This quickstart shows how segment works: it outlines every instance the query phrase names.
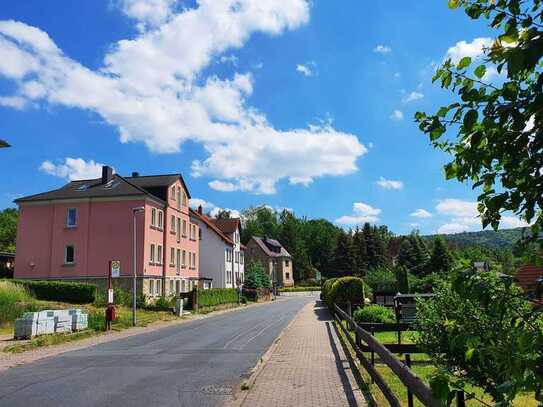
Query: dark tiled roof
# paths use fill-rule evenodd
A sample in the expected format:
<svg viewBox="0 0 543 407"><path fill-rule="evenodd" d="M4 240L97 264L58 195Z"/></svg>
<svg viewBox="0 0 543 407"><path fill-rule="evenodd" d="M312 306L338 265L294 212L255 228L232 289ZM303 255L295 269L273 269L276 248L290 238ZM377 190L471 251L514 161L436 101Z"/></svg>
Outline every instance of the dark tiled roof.
<svg viewBox="0 0 543 407"><path fill-rule="evenodd" d="M114 197L131 196L138 197L153 196L156 200L158 198L150 194L140 187L127 180L121 176L115 174L110 182L106 184L101 184L101 178L88 180L80 180L71 182L58 189L25 197L20 198L14 201L17 203L63 199L91 198L104 197Z"/></svg>
<svg viewBox="0 0 543 407"><path fill-rule="evenodd" d="M196 211L191 208L189 208L190 214L192 215L201 221L208 227L212 230L224 241L228 244L233 246L234 242L219 229L215 224L212 219L207 216Z"/></svg>
<svg viewBox="0 0 543 407"><path fill-rule="evenodd" d="M181 174L166 174L164 175L152 175L148 176L126 177L124 178L133 184L143 188L168 187L176 181L180 180L190 200L190 193L187 187Z"/></svg>
<svg viewBox="0 0 543 407"><path fill-rule="evenodd" d="M253 236L252 238L257 244L264 252L267 256L272 257L292 257L288 252L277 240L273 239L257 237ZM271 247L275 247L279 248L279 252L272 251Z"/></svg>
<svg viewBox="0 0 543 407"><path fill-rule="evenodd" d="M238 218L233 218L231 219L211 219L212 222L224 233L229 233L227 234L234 233L239 227L240 223L240 219Z"/></svg>
<svg viewBox="0 0 543 407"><path fill-rule="evenodd" d="M532 290L536 287L538 279L543 278L543 268L532 265L523 265L514 277L515 281L516 281L518 286L525 290Z"/></svg>

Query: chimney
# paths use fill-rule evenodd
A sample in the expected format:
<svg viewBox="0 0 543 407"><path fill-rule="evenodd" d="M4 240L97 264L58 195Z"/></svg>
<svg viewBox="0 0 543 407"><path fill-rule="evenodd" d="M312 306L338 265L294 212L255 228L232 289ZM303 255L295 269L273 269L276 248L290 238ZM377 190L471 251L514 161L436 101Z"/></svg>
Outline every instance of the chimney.
<svg viewBox="0 0 543 407"><path fill-rule="evenodd" d="M198 212L201 216L203 213L203 209L201 205L199 205L198 208Z"/></svg>
<svg viewBox="0 0 543 407"><path fill-rule="evenodd" d="M113 178L113 172L111 167L107 166L103 166L102 169L102 181L101 179L102 184L106 184L112 180Z"/></svg>
<svg viewBox="0 0 543 407"><path fill-rule="evenodd" d="M132 172L132 177L138 177L139 176L139 172Z"/></svg>

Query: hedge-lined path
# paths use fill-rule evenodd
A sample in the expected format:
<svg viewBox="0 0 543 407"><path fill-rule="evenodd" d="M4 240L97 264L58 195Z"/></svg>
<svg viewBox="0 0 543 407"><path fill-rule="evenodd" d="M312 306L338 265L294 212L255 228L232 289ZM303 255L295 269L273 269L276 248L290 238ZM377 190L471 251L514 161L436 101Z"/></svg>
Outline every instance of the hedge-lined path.
<svg viewBox="0 0 543 407"><path fill-rule="evenodd" d="M28 407L97 406L183 406L190 407L223 405L240 386L243 376L249 373L282 330L311 299L305 298L292 298L245 308L179 324L175 324L139 334L51 357L0 372L0 405Z"/></svg>
<svg viewBox="0 0 543 407"><path fill-rule="evenodd" d="M246 394L240 393L239 400L231 405L247 407L358 407L367 405L363 396L350 370L348 361L334 329L331 317L327 309L318 301L306 305L283 333L278 341L270 351L266 361L256 374L256 378Z"/></svg>

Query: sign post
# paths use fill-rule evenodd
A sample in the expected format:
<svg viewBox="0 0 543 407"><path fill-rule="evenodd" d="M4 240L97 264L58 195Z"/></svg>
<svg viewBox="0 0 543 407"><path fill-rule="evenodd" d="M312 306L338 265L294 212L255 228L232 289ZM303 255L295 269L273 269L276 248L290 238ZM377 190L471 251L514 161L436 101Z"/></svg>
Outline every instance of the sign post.
<svg viewBox="0 0 543 407"><path fill-rule="evenodd" d="M112 278L116 278L120 277L120 261L116 260L110 260L108 266L108 286L107 297L108 305L106 311L106 330L111 330L111 322L115 319L114 298L114 291L112 285Z"/></svg>

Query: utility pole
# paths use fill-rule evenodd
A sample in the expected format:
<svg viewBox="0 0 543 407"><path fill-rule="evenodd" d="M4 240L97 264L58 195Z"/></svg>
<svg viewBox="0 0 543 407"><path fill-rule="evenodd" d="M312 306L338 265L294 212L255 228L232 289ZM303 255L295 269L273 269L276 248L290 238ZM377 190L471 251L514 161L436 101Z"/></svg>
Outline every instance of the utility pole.
<svg viewBox="0 0 543 407"><path fill-rule="evenodd" d="M137 319L136 318L136 312L137 290L137 232L136 234L137 226L137 220L136 216L138 212L143 212L145 208L143 207L137 207L132 209L133 215L133 287L132 321L133 326L136 326Z"/></svg>

